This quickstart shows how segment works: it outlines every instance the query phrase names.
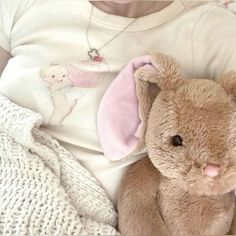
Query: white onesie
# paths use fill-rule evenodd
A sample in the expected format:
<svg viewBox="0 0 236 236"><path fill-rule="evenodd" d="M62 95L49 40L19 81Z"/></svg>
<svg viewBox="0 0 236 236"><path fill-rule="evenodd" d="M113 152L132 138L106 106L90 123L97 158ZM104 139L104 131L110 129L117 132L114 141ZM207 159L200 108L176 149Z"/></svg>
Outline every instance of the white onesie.
<svg viewBox="0 0 236 236"><path fill-rule="evenodd" d="M163 10L137 19L133 24L111 42L106 43L135 19L107 14L94 7L90 26L86 36L92 5L86 0L0 0L0 46L13 55L0 78L0 93L19 105L26 107L42 114L44 119L42 128L59 141L68 150L88 169L93 173L115 203L117 189L123 174L129 165L145 155L141 153L122 161L111 162L105 157L98 138L96 122L97 112L102 96L123 66L129 62L132 58L146 54L150 51L156 51L176 57L182 66L185 75L198 77L205 76L214 77L227 70L236 69L236 17L230 12L213 2L190 7L189 0L176 0ZM99 63L89 61L88 54L89 48L87 36L92 47L99 48L105 44L100 53L105 60Z"/></svg>

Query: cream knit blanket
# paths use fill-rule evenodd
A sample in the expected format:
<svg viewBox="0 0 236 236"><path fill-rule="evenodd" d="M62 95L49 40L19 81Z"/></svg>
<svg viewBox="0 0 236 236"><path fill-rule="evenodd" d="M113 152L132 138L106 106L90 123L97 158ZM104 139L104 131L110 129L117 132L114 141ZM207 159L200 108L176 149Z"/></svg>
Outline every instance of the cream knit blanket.
<svg viewBox="0 0 236 236"><path fill-rule="evenodd" d="M111 201L108 198L105 192L93 176L85 169L81 166L79 162L54 139L44 132L39 129L42 119L41 115L30 110L22 108L11 102L6 98L0 95L0 235L18 235L16 236L27 235L33 236L42 235L48 235L113 235L118 234L114 227L116 224L117 216Z"/></svg>

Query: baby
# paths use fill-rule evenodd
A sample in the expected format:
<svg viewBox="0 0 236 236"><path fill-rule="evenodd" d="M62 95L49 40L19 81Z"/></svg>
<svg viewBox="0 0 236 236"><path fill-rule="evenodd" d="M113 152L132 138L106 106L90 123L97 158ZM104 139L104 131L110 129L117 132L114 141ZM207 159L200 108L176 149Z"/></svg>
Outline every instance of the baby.
<svg viewBox="0 0 236 236"><path fill-rule="evenodd" d="M100 1L74 0L63 1L59 0L9 0L0 2L0 69L2 73L0 81L0 93L20 105L34 110L42 114L44 118L42 128L55 138L81 162L100 182L115 204L118 187L122 177L130 164L145 156L144 150L120 161L110 162L104 155L97 131L97 111L102 97L117 74L132 58L147 54L150 50L171 55L179 61L186 77L216 77L226 71L236 69L236 16L225 8L228 4L223 5L218 2L196 1L187 0L157 1L120 0Z"/></svg>

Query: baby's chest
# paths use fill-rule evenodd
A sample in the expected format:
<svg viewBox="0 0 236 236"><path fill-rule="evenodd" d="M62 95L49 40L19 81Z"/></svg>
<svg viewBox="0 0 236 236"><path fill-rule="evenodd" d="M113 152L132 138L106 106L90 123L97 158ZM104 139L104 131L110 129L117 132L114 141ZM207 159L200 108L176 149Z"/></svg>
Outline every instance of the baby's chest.
<svg viewBox="0 0 236 236"><path fill-rule="evenodd" d="M165 182L161 182L159 192L157 198L160 213L168 228L170 232L176 235L224 235L229 232L234 212L234 194L228 194L222 197L193 196L171 184Z"/></svg>

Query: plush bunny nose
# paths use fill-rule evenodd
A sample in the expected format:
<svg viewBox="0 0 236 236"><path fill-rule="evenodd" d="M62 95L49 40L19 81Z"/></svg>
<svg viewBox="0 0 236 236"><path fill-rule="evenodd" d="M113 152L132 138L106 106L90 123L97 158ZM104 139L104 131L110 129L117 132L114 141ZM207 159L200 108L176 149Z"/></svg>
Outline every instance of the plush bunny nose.
<svg viewBox="0 0 236 236"><path fill-rule="evenodd" d="M203 171L204 175L211 177L216 177L219 173L219 167L215 165L207 164L204 168L203 166Z"/></svg>

